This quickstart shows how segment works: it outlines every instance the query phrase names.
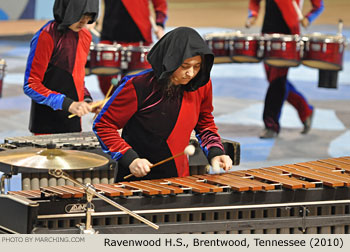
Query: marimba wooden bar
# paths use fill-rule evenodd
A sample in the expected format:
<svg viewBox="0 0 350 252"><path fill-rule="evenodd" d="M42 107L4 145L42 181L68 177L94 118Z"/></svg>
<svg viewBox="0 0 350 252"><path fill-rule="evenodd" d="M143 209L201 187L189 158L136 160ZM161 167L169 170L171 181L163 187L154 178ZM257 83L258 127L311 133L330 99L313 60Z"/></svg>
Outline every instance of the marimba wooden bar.
<svg viewBox="0 0 350 252"><path fill-rule="evenodd" d="M91 202L94 204L93 227L101 233L248 233L254 234L263 233L277 233L291 234L300 233L317 234L350 233L350 157L340 157L299 163L244 170L238 170L220 174L210 174L196 175L180 178L168 178L153 180L145 180L107 184L93 184L94 188L100 193L112 199L116 202L137 213L160 226L158 231L152 230L135 219L96 198ZM37 206L37 213L30 222L35 224L27 227L27 233L77 233L75 225L85 221L85 214L83 210L86 203L86 196L84 190L78 187L64 185L62 186L43 186L38 190L11 191L6 195L0 195L0 216L12 213L19 199L25 199L33 205ZM12 229L22 229L18 227Z"/></svg>

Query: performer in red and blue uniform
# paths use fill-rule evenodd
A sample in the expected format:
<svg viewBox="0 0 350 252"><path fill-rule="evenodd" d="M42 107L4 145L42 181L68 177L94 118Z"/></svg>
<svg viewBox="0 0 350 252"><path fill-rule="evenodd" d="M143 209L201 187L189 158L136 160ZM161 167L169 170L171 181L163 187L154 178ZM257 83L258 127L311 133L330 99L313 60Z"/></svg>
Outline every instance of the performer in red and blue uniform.
<svg viewBox="0 0 350 252"><path fill-rule="evenodd" d="M304 126L302 134L308 133L311 127L311 123L314 109L307 101L303 95L297 90L287 78L288 68L282 67L275 67L264 64L269 86L265 99L263 118L265 128L259 137L264 138L272 138L277 136L280 131L280 125L279 121L283 104L286 99L297 111L299 117ZM298 7L302 1L294 0L266 0L265 8L265 12L262 30L263 34L275 33L286 34L300 34L300 22L303 27L306 27L320 15L324 8L323 0L310 0L313 8L300 20L292 1L295 1ZM259 12L259 5L262 0L250 0L249 7L249 14L245 27L249 27L255 23Z"/></svg>
<svg viewBox="0 0 350 252"><path fill-rule="evenodd" d="M199 142L210 163L214 166L229 170L232 166L232 161L229 156L224 154L224 150L212 113L213 109L212 100L212 83L210 79L210 72L213 64L214 56L201 36L193 29L186 27L179 27L166 34L153 47L148 55L148 60L153 68L134 76L126 76L121 82L94 122L93 129L97 136L104 152L109 153L113 159L118 161L117 181L122 181L125 175L133 174L132 180L139 179L151 179L171 177L181 177L189 175L189 166L187 156L183 155L163 164L150 169L151 165L183 151L189 143L192 131L195 130ZM117 132L122 128L122 136Z"/></svg>
<svg viewBox="0 0 350 252"><path fill-rule="evenodd" d="M153 44L152 33L152 27L150 19L150 15L151 15L149 6L150 2L149 0L104 0L104 11L100 43L103 44L112 44L116 43L125 46L149 46ZM167 4L166 0L153 0L151 1L155 14L155 20L156 30L154 31L158 39L164 35L164 29L167 18ZM112 78L118 78L118 75L112 76L107 76L99 75L98 77L100 88L103 94L106 95L111 85ZM128 69L123 69L121 75L123 76L129 72ZM150 64L145 64L145 68L150 68Z"/></svg>
<svg viewBox="0 0 350 252"><path fill-rule="evenodd" d="M92 99L90 94L85 87L84 76L85 78L85 67L92 37L89 31L85 28L86 24L94 22L98 14L99 4L99 0L56 0L53 9L55 19L48 22L34 35L30 45L30 51L25 72L24 91L32 100L30 118L29 129L32 133L39 134L43 134L77 132L81 132L81 121L79 117L93 111L90 103ZM68 116L71 112L79 116L69 119Z"/></svg>

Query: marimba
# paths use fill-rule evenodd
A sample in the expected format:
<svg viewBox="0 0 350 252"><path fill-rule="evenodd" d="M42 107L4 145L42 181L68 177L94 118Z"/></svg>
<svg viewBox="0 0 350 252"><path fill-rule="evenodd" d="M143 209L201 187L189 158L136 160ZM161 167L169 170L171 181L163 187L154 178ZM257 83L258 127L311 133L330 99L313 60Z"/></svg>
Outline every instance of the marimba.
<svg viewBox="0 0 350 252"><path fill-rule="evenodd" d="M93 228L101 233L246 233L250 234L267 233L318 233L350 233L350 157L340 157L300 163L246 170L241 170L218 174L195 175L182 178L173 178L132 182L122 182L114 184L95 184L96 190L120 204L160 226L159 230L155 230L96 198L92 200L94 207ZM76 225L85 221L86 198L83 190L77 187L67 186L56 186L54 187L42 187L38 190L16 191L0 196L0 225L3 232L14 233L79 233Z"/></svg>

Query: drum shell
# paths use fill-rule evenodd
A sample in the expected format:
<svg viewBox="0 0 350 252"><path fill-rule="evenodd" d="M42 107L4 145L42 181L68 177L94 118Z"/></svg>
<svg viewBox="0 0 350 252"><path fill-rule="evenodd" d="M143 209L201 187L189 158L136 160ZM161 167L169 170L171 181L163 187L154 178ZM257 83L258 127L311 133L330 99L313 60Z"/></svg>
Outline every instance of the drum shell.
<svg viewBox="0 0 350 252"><path fill-rule="evenodd" d="M331 39L324 38L324 39L314 37L305 38L304 56L303 54L302 64L306 66L323 70L331 70L338 71L342 69L343 63L343 57L345 46L344 40L334 41L326 41Z"/></svg>
<svg viewBox="0 0 350 252"><path fill-rule="evenodd" d="M321 88L326 88L337 89L338 85L337 86L338 80L338 71L334 70L327 70L319 69L319 73L318 78L319 76L318 83L318 87Z"/></svg>
<svg viewBox="0 0 350 252"><path fill-rule="evenodd" d="M205 40L215 56L214 61L215 64L220 63L232 63L231 55L231 51L233 47L233 43L232 36L222 35L224 36L218 36L206 37Z"/></svg>
<svg viewBox="0 0 350 252"><path fill-rule="evenodd" d="M260 62L263 57L264 49L263 39L260 37L248 35L246 36L237 36L233 38L234 43L233 44L233 48L231 54L232 59L234 62L243 63L256 63Z"/></svg>
<svg viewBox="0 0 350 252"><path fill-rule="evenodd" d="M147 60L147 56L151 48L152 47L146 46L129 46L126 48L122 50L124 50L124 54L122 59L121 68L121 69L126 71L128 75L129 74L134 74L145 69L147 69L152 68L150 64Z"/></svg>
<svg viewBox="0 0 350 252"><path fill-rule="evenodd" d="M90 69L89 73L99 75L114 75L120 73L121 69L121 60L123 56L124 52L120 45L114 45L98 44L90 47L90 53L88 58L87 65L89 65L89 69Z"/></svg>
<svg viewBox="0 0 350 252"><path fill-rule="evenodd" d="M290 35L280 35L282 36L269 37L265 37L265 41L264 60L266 64L276 67L294 67L299 66L302 56L302 51L303 43L298 36Z"/></svg>

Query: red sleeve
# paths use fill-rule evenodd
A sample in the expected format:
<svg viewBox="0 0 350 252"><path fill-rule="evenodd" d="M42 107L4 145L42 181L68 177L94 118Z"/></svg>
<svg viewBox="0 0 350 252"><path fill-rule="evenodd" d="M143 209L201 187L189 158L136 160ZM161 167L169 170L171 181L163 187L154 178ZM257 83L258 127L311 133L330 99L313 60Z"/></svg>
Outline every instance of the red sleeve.
<svg viewBox="0 0 350 252"><path fill-rule="evenodd" d="M29 75L27 80L27 84L29 88L43 96L47 97L52 93L56 94L58 93L46 88L43 84L44 76L48 66L54 48L54 44L52 38L49 34L45 32L41 32L39 36L35 47L30 49L34 52L30 52L33 57L29 70L30 70Z"/></svg>
<svg viewBox="0 0 350 252"><path fill-rule="evenodd" d="M122 0L123 4L134 21L138 27L144 38L147 44L152 44L152 27L150 21L150 15L149 0L135 0L131 1L127 0ZM167 5L166 0L152 0L152 3L156 12L156 21L158 25L163 25L166 20L167 10ZM137 6L137 8L134 7Z"/></svg>
<svg viewBox="0 0 350 252"><path fill-rule="evenodd" d="M262 0L250 0L249 3L249 11L248 15L249 17L256 16L254 17L258 16L259 11L260 7L260 1Z"/></svg>
<svg viewBox="0 0 350 252"><path fill-rule="evenodd" d="M88 102L89 100L92 101L92 98L90 93L87 88L86 89L84 78L85 80L85 67L89 53L90 49L90 45L92 40L92 36L89 30L85 28L83 28L79 33L79 37L75 58L74 68L72 74L78 95L79 99L79 101L83 101L84 100Z"/></svg>
<svg viewBox="0 0 350 252"><path fill-rule="evenodd" d="M46 88L43 84L44 77L48 67L54 47L54 43L52 37L46 32L41 30L35 34L31 42L30 51L27 62L25 73L24 83L23 88L24 93L37 103L46 105L50 107L55 110L62 109L62 105L65 98L64 95Z"/></svg>
<svg viewBox="0 0 350 252"><path fill-rule="evenodd" d="M112 158L118 159L128 151L131 147L126 142L120 135L118 131L123 128L128 121L137 110L137 98L135 90L131 79L125 83L121 84L117 89L104 107L94 123L93 129L95 133L98 137L101 144L103 150L107 153L111 154Z"/></svg>
<svg viewBox="0 0 350 252"><path fill-rule="evenodd" d="M306 16L308 19L310 23L314 21L323 11L324 9L324 5L323 0L311 0L312 8L308 13Z"/></svg>
<svg viewBox="0 0 350 252"><path fill-rule="evenodd" d="M222 147L221 139L218 133L218 129L214 121L212 100L212 84L211 79L206 85L200 88L201 90L203 99L200 108L200 112L197 125L195 129L197 137L199 137L201 142L201 146L209 151L211 147L215 147L219 148L223 150L223 145Z"/></svg>
<svg viewBox="0 0 350 252"><path fill-rule="evenodd" d="M156 15L156 22L158 25L162 25L164 28L165 23L167 19L167 4L166 0L152 0L154 11L155 9Z"/></svg>

